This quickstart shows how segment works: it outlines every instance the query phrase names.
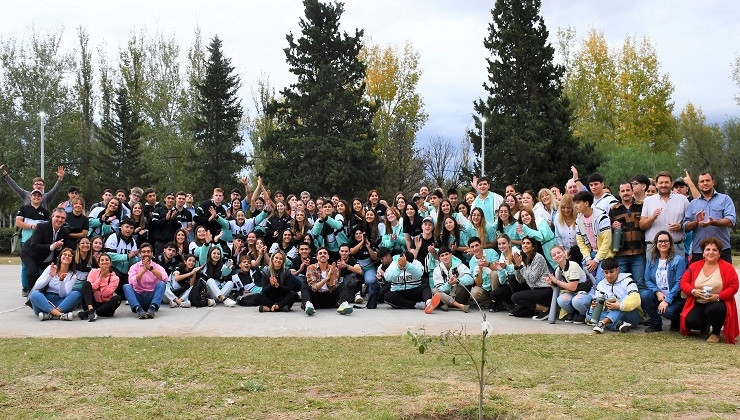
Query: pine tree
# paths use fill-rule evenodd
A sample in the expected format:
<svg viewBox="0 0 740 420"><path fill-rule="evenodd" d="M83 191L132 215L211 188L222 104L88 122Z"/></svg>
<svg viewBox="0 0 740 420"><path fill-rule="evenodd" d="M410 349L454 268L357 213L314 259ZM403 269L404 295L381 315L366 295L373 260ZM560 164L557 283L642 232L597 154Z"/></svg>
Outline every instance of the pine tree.
<svg viewBox="0 0 740 420"><path fill-rule="evenodd" d="M563 185L569 176L569 165L576 165L582 173L587 174L595 168L598 158L591 145L580 146L569 131L570 116L567 100L562 95L561 81L563 68L553 64L554 48L547 42L548 32L539 11L541 2L537 0L497 0L492 13L493 21L489 26L489 34L483 45L491 51L491 57L487 59L489 74L484 87L489 94L487 98L476 101L474 105L477 114L486 118L485 128L486 154L485 168L495 190L502 192L506 184L512 183L520 187L535 188ZM475 153L480 156L481 148L480 119L476 118L477 129L470 134Z"/></svg>
<svg viewBox="0 0 740 420"><path fill-rule="evenodd" d="M237 175L243 168L246 163L245 154L241 151L243 140L238 131L243 112L237 92L240 86L240 79L234 72L231 60L223 55L221 41L216 35L207 48L209 56L205 64L205 78L198 86L198 105L195 119L196 155L192 167L200 186L197 192L201 197L210 197L213 187L229 188L235 184Z"/></svg>
<svg viewBox="0 0 740 420"><path fill-rule="evenodd" d="M142 140L141 129L142 123L137 113L132 109L131 100L125 87L120 85L116 90L111 117L103 120L102 128L98 133L101 149L95 165L103 188L129 188L136 186L148 185L147 169L142 154Z"/></svg>
<svg viewBox="0 0 740 420"><path fill-rule="evenodd" d="M267 170L264 176L271 186L289 191L309 190L317 194L335 193L345 197L365 192L378 184L379 165L374 149L378 143L371 123L375 110L364 97L366 65L358 58L361 48L362 30L356 30L353 36L339 32L339 21L344 9L342 3L324 4L316 0L304 0L305 16L299 23L302 35L296 40L291 33L286 36L289 46L284 50L291 72L297 76L298 81L282 91L282 99L270 102L265 113L277 121L277 128L260 144L266 155L275 157L266 166Z"/></svg>

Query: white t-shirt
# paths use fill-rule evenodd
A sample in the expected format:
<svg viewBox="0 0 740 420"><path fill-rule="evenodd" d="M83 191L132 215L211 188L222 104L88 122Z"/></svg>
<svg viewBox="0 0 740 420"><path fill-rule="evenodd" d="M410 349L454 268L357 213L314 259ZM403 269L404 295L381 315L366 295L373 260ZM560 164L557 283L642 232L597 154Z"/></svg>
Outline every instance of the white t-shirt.
<svg viewBox="0 0 740 420"><path fill-rule="evenodd" d="M667 296L670 289L668 281L668 275L667 271L668 267L668 260L659 259L655 277L657 286L660 291Z"/></svg>

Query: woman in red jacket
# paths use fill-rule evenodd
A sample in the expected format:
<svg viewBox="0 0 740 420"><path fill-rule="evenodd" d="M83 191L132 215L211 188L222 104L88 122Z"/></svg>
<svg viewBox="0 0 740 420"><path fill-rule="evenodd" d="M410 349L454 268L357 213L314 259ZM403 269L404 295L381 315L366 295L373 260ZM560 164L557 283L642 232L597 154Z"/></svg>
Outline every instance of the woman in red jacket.
<svg viewBox="0 0 740 420"><path fill-rule="evenodd" d="M703 252L703 260L692 263L685 272L680 283L681 290L688 296L681 317L681 330L683 335L687 335L690 330L705 330L708 324L712 327L707 341L711 343L719 343L721 330L724 325L724 342L735 344L735 339L740 333L737 309L734 297L738 290L738 276L732 264L720 259L720 251L722 244L719 239L711 237L701 241L700 246Z"/></svg>

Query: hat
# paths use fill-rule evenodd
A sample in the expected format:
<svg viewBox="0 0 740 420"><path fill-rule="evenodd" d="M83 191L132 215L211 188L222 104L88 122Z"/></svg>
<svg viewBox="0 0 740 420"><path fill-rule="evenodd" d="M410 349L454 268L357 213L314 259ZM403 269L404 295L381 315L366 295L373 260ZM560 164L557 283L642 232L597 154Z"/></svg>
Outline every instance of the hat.
<svg viewBox="0 0 740 420"><path fill-rule="evenodd" d="M175 197L175 196L174 192L168 192L165 197L171 197L169 196Z"/></svg>
<svg viewBox="0 0 740 420"><path fill-rule="evenodd" d="M378 258L382 258L390 254L390 250L388 248L384 247L380 247L377 252L377 256Z"/></svg>
<svg viewBox="0 0 740 420"><path fill-rule="evenodd" d="M31 195L36 194L43 195L43 194L40 190L36 189L34 189L31 193Z"/></svg>
<svg viewBox="0 0 740 420"><path fill-rule="evenodd" d="M416 193L415 193L412 198L412 200L414 200L422 198L420 194Z"/></svg>
<svg viewBox="0 0 740 420"><path fill-rule="evenodd" d="M428 222L434 224L434 219L430 216L428 216L423 219L422 224L426 222Z"/></svg>
<svg viewBox="0 0 740 420"><path fill-rule="evenodd" d="M673 188L680 186L683 187L688 187L688 184L681 178L676 178L676 179L673 184Z"/></svg>
<svg viewBox="0 0 740 420"><path fill-rule="evenodd" d="M79 192L80 191L78 187L73 185L68 188L68 193L77 192Z"/></svg>

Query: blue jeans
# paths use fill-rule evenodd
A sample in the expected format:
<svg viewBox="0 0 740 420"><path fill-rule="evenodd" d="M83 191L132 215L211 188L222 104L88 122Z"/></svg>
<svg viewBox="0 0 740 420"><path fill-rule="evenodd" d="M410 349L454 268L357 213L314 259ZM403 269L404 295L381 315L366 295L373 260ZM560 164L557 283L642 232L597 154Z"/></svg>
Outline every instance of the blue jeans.
<svg viewBox="0 0 740 420"><path fill-rule="evenodd" d="M635 282L640 292L646 290L646 287L644 279L644 274L646 263L645 254L639 254L641 255L636 255L617 257L616 258L619 264L620 272L623 273L631 273L632 278Z"/></svg>
<svg viewBox="0 0 740 420"><path fill-rule="evenodd" d="M145 311L150 309L156 312L159 308L166 289L166 283L161 281L156 284L154 291L141 293L137 293L130 284L123 285L124 294L130 305L132 312L136 312L137 307L141 307Z"/></svg>
<svg viewBox="0 0 740 420"><path fill-rule="evenodd" d="M595 285L599 283L603 278L604 276L603 271L601 266L601 262L600 261L595 272L591 272L595 279L596 280ZM591 259L595 258L596 254L596 251L592 251L590 254ZM584 271L588 271L585 264L583 262L582 267ZM644 270L644 265L643 267L643 272Z"/></svg>
<svg viewBox="0 0 740 420"><path fill-rule="evenodd" d="M662 325L662 318L658 311L658 307L659 303L654 291L649 290L645 290L640 292L642 307L650 318L650 324L657 326ZM678 315L680 315L684 305L684 301L678 297L676 297L673 302L669 304L662 316L671 320L678 319Z"/></svg>
<svg viewBox="0 0 740 420"><path fill-rule="evenodd" d="M568 313L577 313L582 315L586 314L590 306L593 297L585 292L579 292L578 294L574 295L570 293L562 293L557 297L557 302L560 307Z"/></svg>
<svg viewBox="0 0 740 420"><path fill-rule="evenodd" d="M617 323L621 321L629 323L634 326L638 326L641 319L638 308L627 312L619 310L609 310L605 308L601 315L600 320L608 317L612 322L606 328L617 331ZM624 296L620 301L620 302L624 301Z"/></svg>
<svg viewBox="0 0 740 420"><path fill-rule="evenodd" d="M38 290L32 292L29 296L34 313L37 315L41 312L48 313L55 308L59 309L63 313L69 312L80 303L82 296L80 292L75 290L71 291L67 296L63 298L56 293L52 292L48 292L44 293Z"/></svg>

